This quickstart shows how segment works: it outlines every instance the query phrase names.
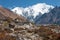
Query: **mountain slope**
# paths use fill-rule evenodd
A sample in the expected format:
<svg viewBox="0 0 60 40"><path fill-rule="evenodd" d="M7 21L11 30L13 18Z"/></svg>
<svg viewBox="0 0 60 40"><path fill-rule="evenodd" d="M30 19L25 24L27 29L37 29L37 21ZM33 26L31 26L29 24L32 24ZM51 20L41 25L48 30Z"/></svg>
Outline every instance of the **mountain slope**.
<svg viewBox="0 0 60 40"><path fill-rule="evenodd" d="M53 9L48 13L46 13L41 16L36 23L39 24L60 24L60 7L56 7Z"/></svg>
<svg viewBox="0 0 60 40"><path fill-rule="evenodd" d="M11 18L13 20L17 18L22 21L26 21L27 20L23 17L21 16L17 16L19 15L13 13L13 12L8 9L1 7L0 8L0 19L9 18Z"/></svg>

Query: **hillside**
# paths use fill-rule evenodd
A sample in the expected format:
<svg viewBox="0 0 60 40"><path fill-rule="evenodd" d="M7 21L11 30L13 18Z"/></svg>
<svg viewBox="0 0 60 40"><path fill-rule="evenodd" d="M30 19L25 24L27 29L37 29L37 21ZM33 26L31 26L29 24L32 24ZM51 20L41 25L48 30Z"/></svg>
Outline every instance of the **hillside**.
<svg viewBox="0 0 60 40"><path fill-rule="evenodd" d="M26 19L25 18L14 13L8 9L1 7L0 8L0 40L60 40L60 25L56 25L55 23L55 25L51 24L47 25L37 25L37 26L32 22L33 23L30 22ZM46 15L45 13L44 15ZM58 12L59 12L59 11L58 10Z"/></svg>
<svg viewBox="0 0 60 40"><path fill-rule="evenodd" d="M22 21L26 21L26 19L24 17L20 16L19 16L8 9L3 7L0 7L0 19L8 18L12 18L10 19L15 20L17 18Z"/></svg>

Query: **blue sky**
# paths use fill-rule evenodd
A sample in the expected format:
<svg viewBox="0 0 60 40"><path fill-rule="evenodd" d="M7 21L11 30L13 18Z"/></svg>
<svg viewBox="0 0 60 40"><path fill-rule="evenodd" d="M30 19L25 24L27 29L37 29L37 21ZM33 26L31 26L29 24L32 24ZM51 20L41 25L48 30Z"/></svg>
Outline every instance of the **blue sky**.
<svg viewBox="0 0 60 40"><path fill-rule="evenodd" d="M60 6L60 0L0 0L0 5L4 6L2 7L10 8L11 7L12 8L17 6L20 7L25 7L33 5L39 3L44 3L55 6Z"/></svg>

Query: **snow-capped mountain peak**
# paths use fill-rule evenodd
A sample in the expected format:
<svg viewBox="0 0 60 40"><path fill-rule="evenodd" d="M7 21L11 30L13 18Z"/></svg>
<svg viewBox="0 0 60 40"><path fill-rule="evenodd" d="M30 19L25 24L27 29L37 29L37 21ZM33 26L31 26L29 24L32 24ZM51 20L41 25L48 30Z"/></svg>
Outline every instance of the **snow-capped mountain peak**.
<svg viewBox="0 0 60 40"><path fill-rule="evenodd" d="M47 5L46 3L37 3L39 4L35 4L35 5L24 8L22 7L16 7L11 10L19 15L21 15L25 17L31 19L35 19L38 15L42 14L41 15L45 13L47 13L52 9L55 7L51 5Z"/></svg>

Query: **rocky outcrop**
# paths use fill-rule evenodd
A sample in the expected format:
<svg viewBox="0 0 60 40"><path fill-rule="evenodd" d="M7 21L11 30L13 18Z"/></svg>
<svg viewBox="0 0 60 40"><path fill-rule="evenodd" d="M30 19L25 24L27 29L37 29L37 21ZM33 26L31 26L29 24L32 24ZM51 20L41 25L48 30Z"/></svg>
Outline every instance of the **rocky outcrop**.
<svg viewBox="0 0 60 40"><path fill-rule="evenodd" d="M37 26L30 24L19 25L15 24L14 26L16 27L10 28L14 25L9 24L12 26L10 27L6 28L8 27L4 28L0 28L0 38L1 40L5 40L6 37L6 40L59 40L60 36L59 37L60 33L60 26L58 25L52 25L44 26L42 25L37 27ZM1 26L0 25L0 27L1 27Z"/></svg>

